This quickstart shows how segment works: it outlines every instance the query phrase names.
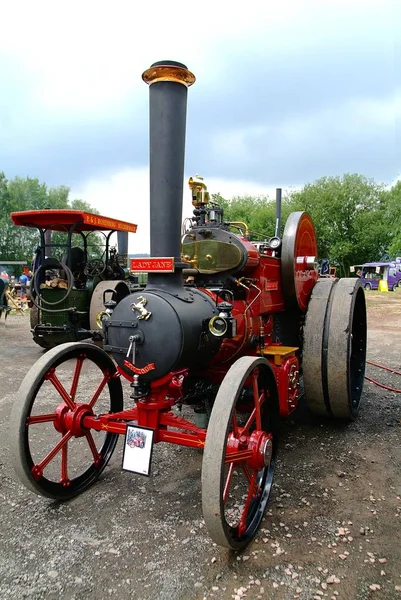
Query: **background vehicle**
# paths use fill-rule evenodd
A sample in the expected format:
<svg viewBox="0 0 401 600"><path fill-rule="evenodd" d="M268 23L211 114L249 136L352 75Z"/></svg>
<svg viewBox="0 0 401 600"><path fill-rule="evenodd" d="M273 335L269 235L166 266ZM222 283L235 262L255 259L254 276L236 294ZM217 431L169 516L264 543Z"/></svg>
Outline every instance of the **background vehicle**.
<svg viewBox="0 0 401 600"><path fill-rule="evenodd" d="M128 232L136 233L137 225L77 210L40 210L34 211L13 212L11 217L15 225L38 228L40 236L40 242L33 261L33 276L30 289L31 325L34 341L43 348L51 348L61 343L89 338L99 341L103 339L101 322L98 317L103 310L104 294L106 290L114 291L116 298L120 300L130 293L130 284L127 266ZM118 231L119 255L116 246L110 245L111 235ZM46 238L51 231L51 240Z"/></svg>
<svg viewBox="0 0 401 600"><path fill-rule="evenodd" d="M360 278L363 287L367 290L378 290L380 281L386 281L389 290L393 291L400 285L401 279L401 260L397 259L393 262L375 262L365 263L361 265L354 265L353 269Z"/></svg>

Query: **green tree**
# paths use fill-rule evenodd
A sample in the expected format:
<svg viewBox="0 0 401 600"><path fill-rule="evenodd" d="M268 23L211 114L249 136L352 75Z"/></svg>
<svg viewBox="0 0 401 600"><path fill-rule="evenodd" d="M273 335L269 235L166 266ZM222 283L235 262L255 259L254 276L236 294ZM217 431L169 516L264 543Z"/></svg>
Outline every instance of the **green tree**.
<svg viewBox="0 0 401 600"><path fill-rule="evenodd" d="M318 245L318 258L326 258L339 267L341 276L348 275L350 265L393 257L395 253L401 256L401 185L401 181L388 192L383 185L358 174L345 174L341 177L324 177L284 196L282 202L281 234L290 213L296 211L305 211L310 214L315 225ZM228 221L245 221L251 230L270 236L274 235L275 225L275 201L266 197L236 197L228 201L217 194L212 197L224 207L224 219ZM391 231L392 227L389 223L397 224L395 231Z"/></svg>
<svg viewBox="0 0 401 600"><path fill-rule="evenodd" d="M275 223L275 202L266 196L256 197L249 196L239 197L235 197L229 201L224 199L220 195L216 194L211 197L222 206L224 210L224 221L236 221L245 222L248 226L251 232L251 237L255 239L261 239L261 237L270 237L274 235Z"/></svg>
<svg viewBox="0 0 401 600"><path fill-rule="evenodd" d="M385 193L386 199L386 219L390 237L389 252L390 257L394 258L397 256L401 256L401 179L387 192Z"/></svg>
<svg viewBox="0 0 401 600"><path fill-rule="evenodd" d="M305 210L311 215L316 228L318 244L318 255L322 258L328 258L333 263L338 265L342 275L348 275L350 265L386 258L390 242L389 228L386 219L386 195L383 185L358 174L345 174L341 177L324 177L311 184L305 185L303 189L292 193L287 200L288 207L292 210Z"/></svg>
<svg viewBox="0 0 401 600"><path fill-rule="evenodd" d="M3 172L0 172L0 260L27 260L29 264L33 254L39 242L39 236L36 228L31 228L14 226L10 217L11 212L30 210L59 209L72 209L83 210L99 214L95 209L91 208L89 204L81 200L69 200L69 188L63 185L52 188L48 188L36 178L25 178L17 177L9 181ZM53 242L57 243L61 241L63 234L54 234Z"/></svg>

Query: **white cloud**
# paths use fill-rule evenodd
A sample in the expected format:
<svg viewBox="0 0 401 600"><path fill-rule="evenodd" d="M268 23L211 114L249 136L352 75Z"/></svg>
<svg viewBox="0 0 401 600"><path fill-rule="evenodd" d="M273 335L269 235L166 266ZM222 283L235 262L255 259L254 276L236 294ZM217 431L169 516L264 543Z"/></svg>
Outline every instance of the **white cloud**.
<svg viewBox="0 0 401 600"><path fill-rule="evenodd" d="M137 187L143 178L137 168L144 160L135 147L135 140L143 140L147 121L148 95L140 74L154 61L166 58L184 61L197 77L197 84L190 95L188 126L199 135L189 163L207 167L210 173L237 177L235 194L255 189L243 179L276 182L289 181L315 177L349 164L353 157L345 152L342 138L335 148L325 139L356 132L368 147L366 132L383 122L383 169L393 173L393 164L385 153L393 107L370 106L354 107L355 118L347 125L348 114L337 97L348 99L353 93L384 95L392 78L391 69L397 20L394 9L401 6L400 0L282 0L278 3L254 0L236 4L228 0L204 0L202 4L176 0L141 3L130 0L68 0L22 0L4 3L1 14L0 63L3 86L0 96L0 161L7 173L38 176L51 185L79 181L79 192L103 197L102 185L109 191L135 190L133 182L127 184L127 173L135 173ZM335 85L336 99L330 97L330 84ZM382 63L385 76L376 83ZM110 168L116 173L107 178L104 170ZM102 178L88 179L101 172ZM121 171L128 164L133 170Z"/></svg>
<svg viewBox="0 0 401 600"><path fill-rule="evenodd" d="M390 19L393 0L336 0L332 2L288 0L275 3L258 0L249 0L245 5L224 0L204 0L201 5L182 0L152 0L151 5L130 0L116 0L112 3L101 0L74 0L54 2L54 0L7 2L2 8L2 30L0 38L0 53L19 62L34 81L30 86L29 99L51 112L64 111L69 114L80 114L90 118L107 111L118 111L125 98L129 98L131 107L135 102L136 92L141 85L140 74L152 62L164 57L186 62L199 78L210 85L214 78L223 78L227 76L225 69L231 53L241 51L248 56L266 55L267 62L272 52L292 53L294 48L287 43L290 35L298 50L322 42L337 41L337 31L331 24L341 21L342 30L351 26L353 19L361 19L360 11L363 6L363 16L377 19L378 27L384 19ZM341 15L345 9L348 18L344 22Z"/></svg>
<svg viewBox="0 0 401 600"><path fill-rule="evenodd" d="M295 155L302 156L306 148L309 152L330 155L333 143L346 146L350 139L366 140L366 135L371 135L378 131L387 139L388 149L395 155L395 140L397 123L401 123L401 88L397 88L392 95L381 98L356 98L346 99L335 108L337 112L333 113L332 107L324 107L310 114L290 117L275 124L239 127L216 132L212 138L210 150L214 161L227 163L236 166L241 165L249 168L255 161L254 147L263 148L262 153L255 159L264 161L266 165L270 165L270 158L273 152L275 157L286 161ZM269 144L269 139L277 140L273 149ZM267 140L265 146L260 143L263 139Z"/></svg>
<svg viewBox="0 0 401 600"><path fill-rule="evenodd" d="M129 253L149 252L149 170L145 169L129 169L113 173L106 177L88 180L81 187L71 190L70 199L79 198L86 201L104 216L112 217L138 224L137 234L130 234ZM275 189L249 181L217 179L204 177L210 193L219 193L226 199L241 195L262 196L267 195L274 199ZM187 184L189 176L195 173L185 176L184 184L183 205L183 218L192 216L191 193Z"/></svg>
<svg viewBox="0 0 401 600"><path fill-rule="evenodd" d="M149 248L149 211L148 207L149 189L149 176L148 169L129 169L116 172L104 177L100 177L88 180L83 185L76 189L71 189L70 199L78 198L87 202L104 216L111 217L130 222L138 225L137 233L129 235L129 253L148 252Z"/></svg>

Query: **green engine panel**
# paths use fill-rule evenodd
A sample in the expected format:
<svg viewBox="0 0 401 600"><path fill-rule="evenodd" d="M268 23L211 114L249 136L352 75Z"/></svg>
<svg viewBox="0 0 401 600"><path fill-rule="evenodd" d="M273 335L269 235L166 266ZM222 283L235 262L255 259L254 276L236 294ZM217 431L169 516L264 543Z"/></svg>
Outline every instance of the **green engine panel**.
<svg viewBox="0 0 401 600"><path fill-rule="evenodd" d="M79 290L73 289L65 300L61 299L66 295L66 289L50 288L48 289L41 289L41 294L44 302L55 302L62 300L60 303L55 305L44 305L48 308L52 310L56 309L60 312L49 312L45 310L41 310L40 325L56 326L58 327L63 326L89 329L89 316L90 294L88 290ZM74 311L68 310L72 308L76 309Z"/></svg>

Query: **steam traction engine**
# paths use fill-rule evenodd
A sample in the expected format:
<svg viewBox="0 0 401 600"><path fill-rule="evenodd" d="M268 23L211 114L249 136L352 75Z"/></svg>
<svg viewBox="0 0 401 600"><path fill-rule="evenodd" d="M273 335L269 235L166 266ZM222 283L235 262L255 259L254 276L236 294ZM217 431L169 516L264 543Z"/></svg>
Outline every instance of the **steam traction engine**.
<svg viewBox="0 0 401 600"><path fill-rule="evenodd" d="M123 468L148 474L152 443L165 442L204 449L202 471L202 506L207 529L216 543L234 549L242 548L253 538L264 515L272 484L277 446L277 419L294 411L301 395L301 381L310 410L319 415L349 420L357 415L363 386L366 349L366 315L364 295L358 279L318 279L315 229L308 213L291 213L280 239L280 196L277 200L277 221L275 235L253 244L245 223L225 223L222 209L211 201L203 179L190 178L195 215L181 229L187 90L196 80L183 64L167 61L156 63L142 75L150 87L150 193L151 259L134 264L135 271L146 270L149 274L145 289L117 301L112 290L104 292L104 350L84 342L64 344L48 352L30 369L21 386L11 419L11 440L16 471L23 483L33 491L54 499L69 499L91 485L105 468L120 434L126 435ZM130 404L124 410L121 375L130 382ZM191 418L178 414L183 405L185 416L192 407Z"/></svg>

